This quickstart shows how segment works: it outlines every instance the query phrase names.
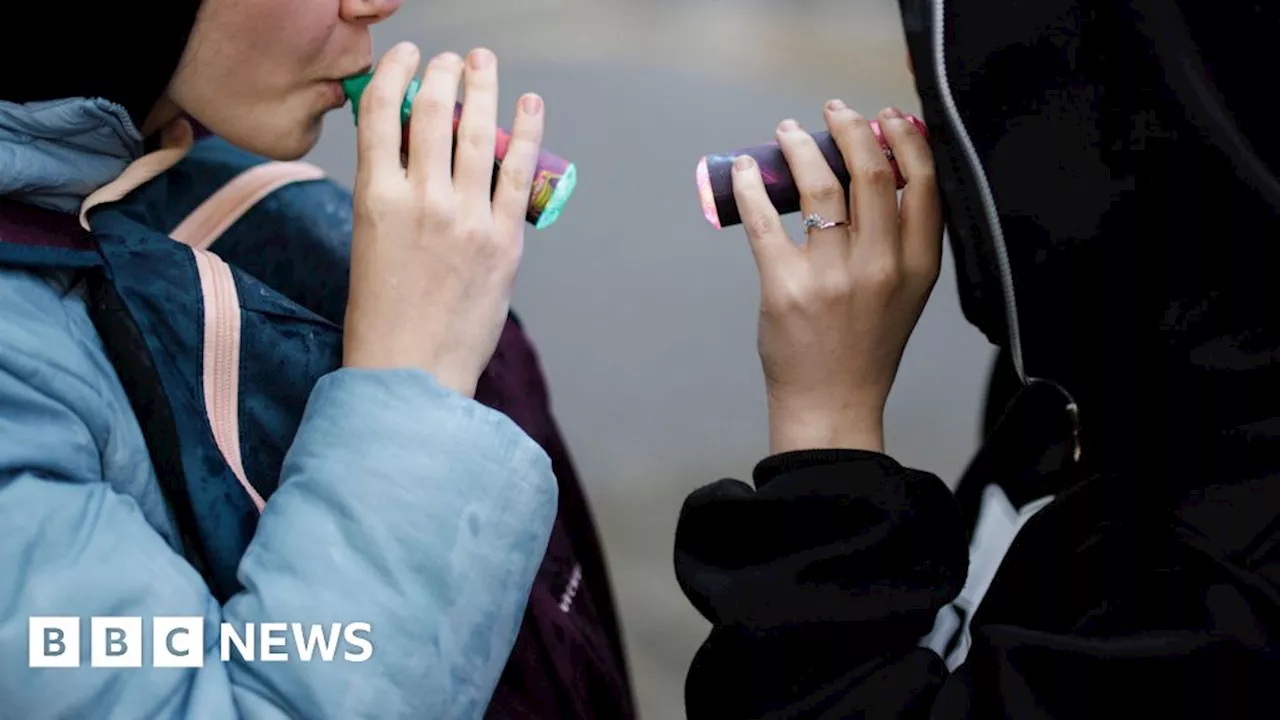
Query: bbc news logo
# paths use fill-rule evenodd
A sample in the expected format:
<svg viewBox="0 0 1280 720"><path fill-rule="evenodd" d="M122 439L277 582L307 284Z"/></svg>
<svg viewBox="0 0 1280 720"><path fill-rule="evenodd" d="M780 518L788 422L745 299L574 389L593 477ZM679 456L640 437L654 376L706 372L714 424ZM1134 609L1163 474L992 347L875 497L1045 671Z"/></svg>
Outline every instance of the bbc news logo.
<svg viewBox="0 0 1280 720"><path fill-rule="evenodd" d="M320 624L266 622L245 624L241 629L230 623L220 624L220 660L225 663L236 659L249 662L335 661L364 662L372 657L371 625L365 622ZM197 616L153 617L150 627L151 667L182 668L202 667L205 662L205 618ZM145 642L142 617L91 617L89 625L90 666L95 667L136 668L143 666L143 650ZM82 618L73 616L29 617L29 666L44 668L80 667L82 661L81 640Z"/></svg>

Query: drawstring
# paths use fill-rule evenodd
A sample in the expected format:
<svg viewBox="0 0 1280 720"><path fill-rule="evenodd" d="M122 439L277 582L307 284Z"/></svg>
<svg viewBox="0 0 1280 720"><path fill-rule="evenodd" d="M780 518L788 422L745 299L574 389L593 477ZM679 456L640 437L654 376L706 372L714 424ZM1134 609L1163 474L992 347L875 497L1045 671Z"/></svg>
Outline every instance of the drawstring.
<svg viewBox="0 0 1280 720"><path fill-rule="evenodd" d="M190 123L184 118L178 118L163 130L161 138L161 149L145 155L132 162L119 177L90 194L81 205L79 216L80 225L86 230L90 230L87 215L92 208L121 200L134 190L172 167L184 158L194 144L194 132Z"/></svg>

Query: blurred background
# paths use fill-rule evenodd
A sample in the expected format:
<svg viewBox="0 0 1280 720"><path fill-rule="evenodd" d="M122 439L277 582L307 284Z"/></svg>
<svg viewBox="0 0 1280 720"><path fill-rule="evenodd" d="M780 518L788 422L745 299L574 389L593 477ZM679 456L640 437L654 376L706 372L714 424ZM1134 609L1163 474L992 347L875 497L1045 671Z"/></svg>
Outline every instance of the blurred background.
<svg viewBox="0 0 1280 720"><path fill-rule="evenodd" d="M644 720L681 720L684 674L708 626L686 602L675 581L671 558L677 514L687 492L724 476L746 478L768 449L762 374L755 351L759 281L741 228L716 231L702 219L692 177L699 156L769 142L778 121L792 116L808 129L823 128L821 107L835 96L867 115L892 104L909 113L918 110L895 0L407 0L399 14L375 31L379 54L401 39L417 42L426 56L485 45L499 55L505 126L522 91L540 92L549 108L545 146L578 164L581 183L557 225L529 235L514 305L538 348L550 384L554 409L573 452L602 533L625 633L635 690ZM960 314L949 253L938 286L910 345L888 410L887 449L901 462L933 471L953 483L974 450L991 348ZM347 113L334 113L311 160L344 182L353 177L355 136Z"/></svg>

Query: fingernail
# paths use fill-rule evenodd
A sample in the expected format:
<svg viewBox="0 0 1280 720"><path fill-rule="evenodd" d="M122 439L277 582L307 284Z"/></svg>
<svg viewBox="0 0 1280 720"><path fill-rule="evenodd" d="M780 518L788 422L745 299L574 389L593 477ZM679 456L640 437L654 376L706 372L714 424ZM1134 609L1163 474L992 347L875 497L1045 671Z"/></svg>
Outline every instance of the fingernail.
<svg viewBox="0 0 1280 720"><path fill-rule="evenodd" d="M454 52L448 51L441 53L434 58L434 62L441 64L453 65L454 66L463 62L462 58Z"/></svg>
<svg viewBox="0 0 1280 720"><path fill-rule="evenodd" d="M797 122L791 119L786 119L779 124L778 129L781 132L793 132L798 130L799 126Z"/></svg>
<svg viewBox="0 0 1280 720"><path fill-rule="evenodd" d="M748 155L741 155L736 158L733 164L733 169L736 171L745 171L755 167L756 163L752 157Z"/></svg>
<svg viewBox="0 0 1280 720"><path fill-rule="evenodd" d="M484 48L477 48L470 53L469 62L472 68L478 70L486 69L492 65L494 57L492 52Z"/></svg>
<svg viewBox="0 0 1280 720"><path fill-rule="evenodd" d="M520 104L522 111L531 116L536 115L542 110L543 104L542 100L538 95L530 94L523 97Z"/></svg>
<svg viewBox="0 0 1280 720"><path fill-rule="evenodd" d="M890 119L897 119L902 117L902 113L898 109L891 107L883 109L881 113L883 117Z"/></svg>
<svg viewBox="0 0 1280 720"><path fill-rule="evenodd" d="M847 107L843 101L838 99L833 99L828 102L826 106L828 110L833 111L839 111L845 109Z"/></svg>

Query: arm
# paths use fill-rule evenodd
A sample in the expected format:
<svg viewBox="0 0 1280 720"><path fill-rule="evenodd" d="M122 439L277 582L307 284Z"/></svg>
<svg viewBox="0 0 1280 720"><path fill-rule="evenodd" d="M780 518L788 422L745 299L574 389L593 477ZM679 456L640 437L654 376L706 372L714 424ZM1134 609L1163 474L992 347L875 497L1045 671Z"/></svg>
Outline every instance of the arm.
<svg viewBox="0 0 1280 720"><path fill-rule="evenodd" d="M1020 590L975 624L969 658L952 675L934 651L916 646L939 608L956 596L964 582L967 552L959 510L937 477L905 469L881 454L850 451L813 451L770 457L756 469L756 490L730 479L702 488L687 499L677 532L676 570L684 591L713 626L686 678L688 718L907 718L1264 717L1274 710L1269 695L1278 650L1265 629L1274 607L1227 562L1208 557L1144 524L1110 535L1073 512L1052 529L1039 528L1054 538L1052 546L1023 544L1043 575L1027 572L1025 563L1003 582ZM1070 537L1071 525L1080 525L1081 538Z"/></svg>
<svg viewBox="0 0 1280 720"><path fill-rule="evenodd" d="M342 370L320 380L284 467L281 487L269 502L240 569L245 590L220 608L198 575L146 521L133 499L113 491L98 464L105 430L92 406L104 399L85 377L51 361L77 351L56 319L6 301L0 357L0 529L0 691L7 717L131 717L308 718L477 717L482 714L512 645L555 512L556 488L546 455L506 418L439 385L425 372ZM254 662L220 661L219 624L274 621L312 623L368 621L374 653L363 663L326 661ZM89 668L89 615L142 616L144 644L142 669ZM26 665L29 616L81 616L81 668L31 669ZM204 617L204 667L187 669L151 668L150 623L155 615Z"/></svg>
<svg viewBox="0 0 1280 720"><path fill-rule="evenodd" d="M907 470L882 454L864 451L790 451L764 460L755 471L756 491L736 480L724 480L700 489L686 500L676 534L676 571L679 582L694 605L714 626L697 654L687 677L686 698L689 718L839 718L857 704L902 710L933 698L945 668L938 656L915 645L931 628L937 611L957 596L965 580L967 561L963 520L945 485L933 475ZM857 699L867 689L877 693L875 698Z"/></svg>

